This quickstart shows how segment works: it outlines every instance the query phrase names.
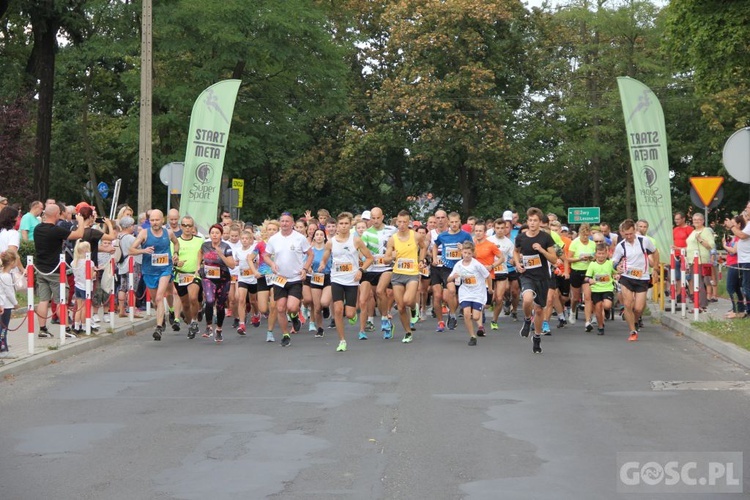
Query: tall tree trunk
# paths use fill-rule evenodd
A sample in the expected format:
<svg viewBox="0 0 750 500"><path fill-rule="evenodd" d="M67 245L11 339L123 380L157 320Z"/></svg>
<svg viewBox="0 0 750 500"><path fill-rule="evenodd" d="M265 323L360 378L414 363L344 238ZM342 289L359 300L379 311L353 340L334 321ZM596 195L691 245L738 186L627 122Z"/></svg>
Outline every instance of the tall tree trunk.
<svg viewBox="0 0 750 500"><path fill-rule="evenodd" d="M44 16L43 9L36 10L38 17L32 14L32 28L34 36L33 63L34 74L38 82L38 91L37 128L35 146L35 164L32 187L36 197L42 201L46 199L49 193L52 119L54 84L55 57L57 46L58 23L54 20Z"/></svg>

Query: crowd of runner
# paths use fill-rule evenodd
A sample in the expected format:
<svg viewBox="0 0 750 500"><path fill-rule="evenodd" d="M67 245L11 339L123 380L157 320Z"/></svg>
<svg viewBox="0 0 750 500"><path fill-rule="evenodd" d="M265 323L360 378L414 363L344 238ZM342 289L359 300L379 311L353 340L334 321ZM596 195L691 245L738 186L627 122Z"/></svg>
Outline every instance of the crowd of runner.
<svg viewBox="0 0 750 500"><path fill-rule="evenodd" d="M624 220L615 231L605 222L594 228L582 223L574 233L553 215L531 207L522 216L508 209L499 218L484 220L471 217L463 223L459 213L438 210L421 223L404 210L386 222L385 214L378 206L357 215L345 212L333 217L325 209L296 218L288 211L257 226L233 220L227 211L202 235L193 218L172 209L166 215L155 209L134 219L133 209L122 205L115 220L97 217L95 208L84 202L69 207L52 201L32 203L23 217L0 196L0 248L3 268L0 274L0 302L3 331L8 327L7 313L15 306L10 294L14 274L26 272L17 255L21 240L34 241L40 338L50 336L46 319L57 321L55 304L59 290L58 264L61 250L69 256L69 304L75 298L69 335L81 334L85 254L91 255L99 289L117 291L117 315L127 316L130 261L136 282L149 291L157 313L153 339L160 342L168 325L177 332L185 325L188 340L200 335L221 344L224 339L224 321L230 316L237 335L247 335L246 318L257 329L265 322L267 342L274 342L280 332L280 346L288 346L304 324L315 338L323 337L327 328L335 328L339 341L336 351L347 351L346 324L358 327L357 340L366 340L375 333L379 315L379 336L386 340L397 337L410 344L417 325L431 315L437 320L436 332L456 329L461 317L472 347L489 330L497 330L501 313L518 322L521 337L531 337L533 353L542 353L541 338L552 333L550 324L569 329L580 319L583 331L604 335L607 321L616 307L629 327L628 341L638 341L646 299L660 257L654 241L648 234L649 221ZM744 224L750 214L750 202L744 213L725 221L729 273L727 287L734 306L728 317L747 317L750 292L750 225ZM692 215L693 226L686 226L684 214L676 213L673 248L699 251L702 265L711 266L717 239L699 212ZM700 308L716 296L716 280L707 266L701 280Z"/></svg>

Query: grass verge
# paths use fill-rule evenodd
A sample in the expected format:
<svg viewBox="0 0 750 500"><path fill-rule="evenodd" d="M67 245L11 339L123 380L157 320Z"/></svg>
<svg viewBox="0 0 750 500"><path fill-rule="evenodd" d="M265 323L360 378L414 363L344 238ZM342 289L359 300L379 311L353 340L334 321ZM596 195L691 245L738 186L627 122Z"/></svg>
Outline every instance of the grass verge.
<svg viewBox="0 0 750 500"><path fill-rule="evenodd" d="M750 350L750 320L746 319L738 319L725 321L715 320L710 320L702 322L693 322L692 327L711 334L720 339L734 344L747 350Z"/></svg>

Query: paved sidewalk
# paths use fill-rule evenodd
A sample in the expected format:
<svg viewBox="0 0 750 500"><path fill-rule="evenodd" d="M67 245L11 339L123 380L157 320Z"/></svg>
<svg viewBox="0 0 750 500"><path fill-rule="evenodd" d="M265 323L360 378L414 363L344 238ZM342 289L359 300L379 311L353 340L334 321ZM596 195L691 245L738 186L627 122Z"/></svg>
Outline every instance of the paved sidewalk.
<svg viewBox="0 0 750 500"><path fill-rule="evenodd" d="M104 344L145 329L152 328L155 324L155 316L153 311L149 318L144 311L138 313L144 317L131 322L128 318L121 318L115 315L114 330L109 321L101 322L98 333L89 336L83 335L76 338L66 338L64 344L60 346L59 332L61 327L57 324L47 323L48 330L53 334L53 338L38 338L39 325L37 320L35 324L36 330L34 334L34 353L29 353L29 336L25 311L21 310L12 320L8 337L9 352L0 355L0 381L12 376L21 371L36 368L47 364L54 363L66 358L85 351L96 348Z"/></svg>
<svg viewBox="0 0 750 500"><path fill-rule="evenodd" d="M657 304L650 302L649 307L654 318L659 320L662 325L686 336L705 346L731 361L750 369L750 352L740 347L722 340L693 326L694 320L694 315L690 313L692 307L688 306L686 317L682 318L681 309L677 309L675 313L671 313L671 306L667 303L667 311L660 311ZM714 320L719 321L725 321L744 322L750 332L750 318L740 319L724 319L725 314L731 310L731 303L728 299L719 298L718 302L710 303L706 313L699 313L699 322Z"/></svg>

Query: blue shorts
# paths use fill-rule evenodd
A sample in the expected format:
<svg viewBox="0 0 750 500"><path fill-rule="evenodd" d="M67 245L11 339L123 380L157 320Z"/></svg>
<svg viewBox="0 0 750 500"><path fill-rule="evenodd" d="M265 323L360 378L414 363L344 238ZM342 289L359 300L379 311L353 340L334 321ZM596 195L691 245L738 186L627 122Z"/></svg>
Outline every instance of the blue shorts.
<svg viewBox="0 0 750 500"><path fill-rule="evenodd" d="M164 277L171 279L171 267L170 270L166 271L163 273L158 275L152 274L143 274L142 276L145 286L150 289L157 289L161 278Z"/></svg>
<svg viewBox="0 0 750 500"><path fill-rule="evenodd" d="M82 300L86 299L86 291L77 287L75 287L74 295L76 299L80 299Z"/></svg>
<svg viewBox="0 0 750 500"><path fill-rule="evenodd" d="M483 305L478 302L470 301L462 301L459 306L461 309L470 308L474 310L480 311L483 309Z"/></svg>

